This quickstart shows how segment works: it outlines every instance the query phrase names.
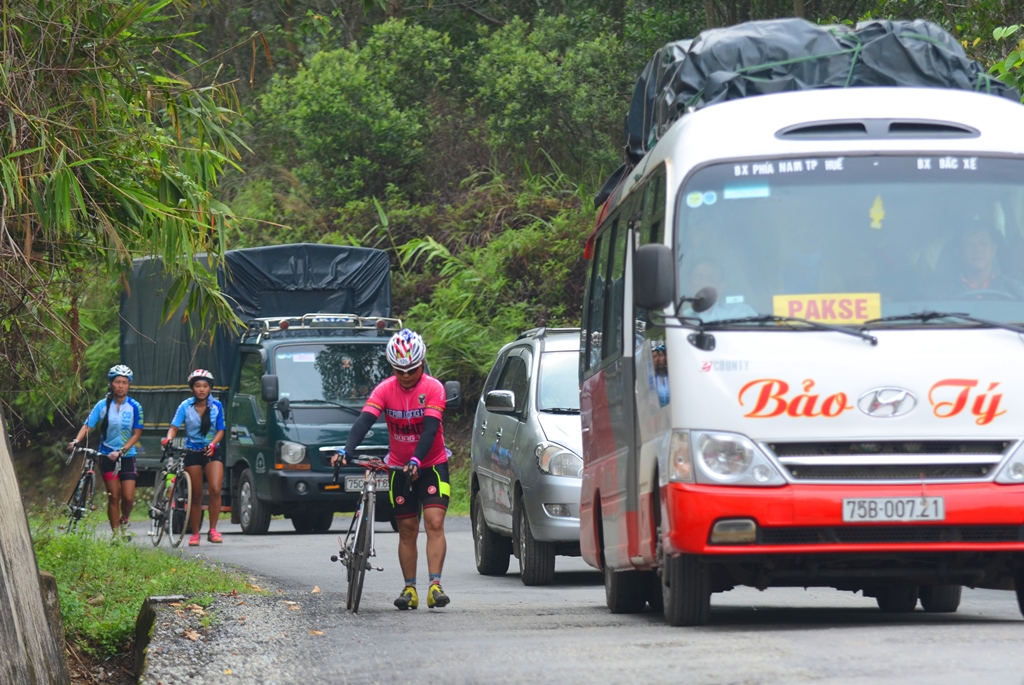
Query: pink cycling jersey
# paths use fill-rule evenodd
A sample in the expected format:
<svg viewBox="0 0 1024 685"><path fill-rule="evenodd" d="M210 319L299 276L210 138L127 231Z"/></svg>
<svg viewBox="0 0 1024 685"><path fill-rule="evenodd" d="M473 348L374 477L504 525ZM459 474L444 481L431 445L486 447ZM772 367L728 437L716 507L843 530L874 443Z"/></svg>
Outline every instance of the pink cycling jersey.
<svg viewBox="0 0 1024 685"><path fill-rule="evenodd" d="M389 434L390 442L388 463L397 467L407 463L413 456L422 431L424 418L431 417L441 419L446 401L444 387L440 381L424 373L414 388L407 390L403 389L395 376L389 377L376 386L362 410L379 417L384 412ZM438 430L432 445L420 466L428 467L445 462L448 454L444 441L442 425Z"/></svg>

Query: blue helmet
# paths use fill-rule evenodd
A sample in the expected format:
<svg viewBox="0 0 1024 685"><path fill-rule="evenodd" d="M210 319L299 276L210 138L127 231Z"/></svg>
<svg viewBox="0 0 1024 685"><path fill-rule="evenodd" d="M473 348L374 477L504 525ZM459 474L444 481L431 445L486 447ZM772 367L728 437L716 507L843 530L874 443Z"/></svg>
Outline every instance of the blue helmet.
<svg viewBox="0 0 1024 685"><path fill-rule="evenodd" d="M108 372L108 380L112 380L119 376L125 376L131 383L133 380L133 372L127 365L119 364L110 368Z"/></svg>

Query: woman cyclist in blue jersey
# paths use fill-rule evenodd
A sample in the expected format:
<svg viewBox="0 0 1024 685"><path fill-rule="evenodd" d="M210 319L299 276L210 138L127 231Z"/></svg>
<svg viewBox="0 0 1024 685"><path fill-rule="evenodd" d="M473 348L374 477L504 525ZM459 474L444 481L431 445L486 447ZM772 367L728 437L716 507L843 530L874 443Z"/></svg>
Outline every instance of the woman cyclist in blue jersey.
<svg viewBox="0 0 1024 685"><path fill-rule="evenodd" d="M118 364L108 370L109 387L107 396L95 405L75 438L68 446L69 453L96 427L100 426L100 441L97 450L108 458L99 458L99 465L108 497L108 517L112 531L126 533L130 514L134 504L134 497L137 475L135 446L141 438L143 426L143 407L128 395L134 372L129 367Z"/></svg>
<svg viewBox="0 0 1024 685"><path fill-rule="evenodd" d="M189 546L198 546L200 542L200 530L202 511L202 482L205 473L208 488L210 524L207 540L212 543L222 543L222 536L216 529L221 507L221 492L224 470L223 452L217 450L225 435L224 409L219 401L210 397L214 378L211 372L198 368L189 375L188 382L194 396L182 402L177 409L163 444L175 438L178 430L184 427L186 434L185 449L202 451L202 454L188 454L185 459L185 468L192 482L193 494L190 518L192 533L189 540Z"/></svg>

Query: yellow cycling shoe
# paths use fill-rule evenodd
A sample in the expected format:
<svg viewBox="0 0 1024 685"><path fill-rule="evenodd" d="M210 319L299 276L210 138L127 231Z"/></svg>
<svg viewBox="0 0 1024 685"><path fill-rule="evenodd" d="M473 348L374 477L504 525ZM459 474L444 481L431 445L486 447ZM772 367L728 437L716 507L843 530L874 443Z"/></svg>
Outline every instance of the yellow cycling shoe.
<svg viewBox="0 0 1024 685"><path fill-rule="evenodd" d="M418 595L414 586L406 586L403 590L398 598L394 601L394 605L400 610L417 609L418 605Z"/></svg>
<svg viewBox="0 0 1024 685"><path fill-rule="evenodd" d="M434 583L429 587L427 602L428 608L442 608L449 604L450 600L448 596L444 592L439 583Z"/></svg>

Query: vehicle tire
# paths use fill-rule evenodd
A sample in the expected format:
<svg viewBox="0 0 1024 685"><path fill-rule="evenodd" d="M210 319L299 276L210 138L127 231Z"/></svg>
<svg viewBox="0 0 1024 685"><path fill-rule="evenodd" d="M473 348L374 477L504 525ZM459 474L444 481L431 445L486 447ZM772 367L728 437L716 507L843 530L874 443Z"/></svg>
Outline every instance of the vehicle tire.
<svg viewBox="0 0 1024 685"><path fill-rule="evenodd" d="M656 571L646 572L646 600L653 613L664 614L664 598L661 586L661 580Z"/></svg>
<svg viewBox="0 0 1024 685"><path fill-rule="evenodd" d="M476 568L481 575L494 576L501 576L507 573L510 563L512 551L512 540L492 531L488 526L485 519L479 493L475 493L471 505L471 517Z"/></svg>
<svg viewBox="0 0 1024 685"><path fill-rule="evenodd" d="M921 586L920 591L920 602L925 611L931 613L952 613L956 612L960 603L962 594L962 585L936 585L934 586Z"/></svg>
<svg viewBox="0 0 1024 685"><path fill-rule="evenodd" d="M547 585L553 582L556 551L556 544L549 542L541 542L534 539L522 498L520 496L516 510L515 529L519 544L519 563L521 579L524 585L531 586Z"/></svg>
<svg viewBox="0 0 1024 685"><path fill-rule="evenodd" d="M347 600L347 609L354 614L358 612L366 569L369 556L369 529L373 522L364 507L363 516L358 523L359 527L357 532L350 570Z"/></svg>
<svg viewBox="0 0 1024 685"><path fill-rule="evenodd" d="M1024 573L1018 573L1015 577L1015 591L1019 609L1024 616Z"/></svg>
<svg viewBox="0 0 1024 685"><path fill-rule="evenodd" d="M291 520L295 531L302 534L311 533L313 530L314 514L311 512L299 512L292 515Z"/></svg>
<svg viewBox="0 0 1024 685"><path fill-rule="evenodd" d="M242 532L247 535L265 535L269 528L271 516L270 508L257 498L253 474L250 469L245 469L242 473L240 480L239 492L240 522Z"/></svg>
<svg viewBox="0 0 1024 685"><path fill-rule="evenodd" d="M185 471L179 475L174 484L167 509L170 529L169 541L173 547L179 547L189 528L189 514L193 496L190 476Z"/></svg>
<svg viewBox="0 0 1024 685"><path fill-rule="evenodd" d="M887 613L908 613L914 611L917 605L919 593L919 586L902 584L883 587L878 590L876 601L881 611Z"/></svg>
<svg viewBox="0 0 1024 685"><path fill-rule="evenodd" d="M627 571L615 571L604 561L604 582L607 607L614 614L629 614L642 612L647 602L647 573L633 570Z"/></svg>
<svg viewBox="0 0 1024 685"><path fill-rule="evenodd" d="M665 622L671 626L697 626L706 624L710 616L710 585L709 570L700 560L699 556L683 554L676 557L664 557L662 561L662 573L661 580Z"/></svg>
<svg viewBox="0 0 1024 685"><path fill-rule="evenodd" d="M148 533L150 537L153 546L158 546L162 540L164 535L167 530L167 495L166 478L159 486L154 482L154 491L150 507L150 521Z"/></svg>
<svg viewBox="0 0 1024 685"><path fill-rule="evenodd" d="M312 529L314 533L323 533L329 531L333 523L334 517L334 512L329 510L321 510L323 511L318 511L313 514Z"/></svg>

